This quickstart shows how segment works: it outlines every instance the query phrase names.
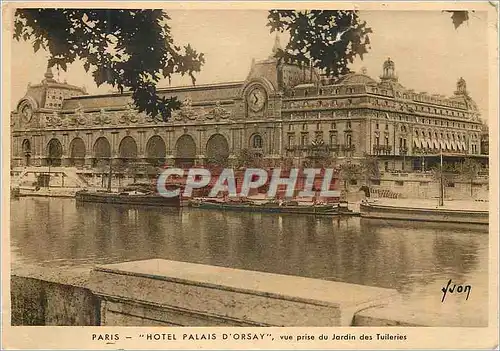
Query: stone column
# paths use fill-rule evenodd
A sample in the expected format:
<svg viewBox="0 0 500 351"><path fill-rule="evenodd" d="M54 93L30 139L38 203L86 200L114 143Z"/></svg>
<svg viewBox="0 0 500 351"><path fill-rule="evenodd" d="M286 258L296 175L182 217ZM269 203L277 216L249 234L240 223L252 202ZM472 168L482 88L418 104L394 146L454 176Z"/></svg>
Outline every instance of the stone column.
<svg viewBox="0 0 500 351"><path fill-rule="evenodd" d="M240 128L239 131L239 148L242 149L246 148L247 147L246 143L244 139L244 128Z"/></svg>
<svg viewBox="0 0 500 351"><path fill-rule="evenodd" d="M110 161L112 164L116 164L117 161L119 156L118 151L117 141L118 137L118 131L115 130L111 132L112 137L111 148L111 157Z"/></svg>
<svg viewBox="0 0 500 351"><path fill-rule="evenodd" d="M42 146L43 145L42 140L42 135L40 134L33 134L32 147L32 160L33 166L42 166L43 162L42 163L43 156L42 158L43 153Z"/></svg>
<svg viewBox="0 0 500 351"><path fill-rule="evenodd" d="M202 127L198 129L197 128L198 135L198 139L197 152L195 164L198 165L204 165L205 163L206 149L206 128Z"/></svg>
<svg viewBox="0 0 500 351"><path fill-rule="evenodd" d="M95 155L93 153L93 136L92 132L86 132L85 143L86 147L85 158L85 167L91 168L92 167L93 159Z"/></svg>
<svg viewBox="0 0 500 351"><path fill-rule="evenodd" d="M172 153L172 132L169 128L165 129L165 137L166 151L166 155L172 155L173 151Z"/></svg>
<svg viewBox="0 0 500 351"><path fill-rule="evenodd" d="M69 144L69 138L68 133L64 133L63 135L62 142L62 149L61 162L61 166L65 167L70 165L71 161L70 155Z"/></svg>
<svg viewBox="0 0 500 351"><path fill-rule="evenodd" d="M138 131L139 138L138 153L138 161L141 162L146 162L145 149L145 135L144 137L145 131L140 130L142 131Z"/></svg>

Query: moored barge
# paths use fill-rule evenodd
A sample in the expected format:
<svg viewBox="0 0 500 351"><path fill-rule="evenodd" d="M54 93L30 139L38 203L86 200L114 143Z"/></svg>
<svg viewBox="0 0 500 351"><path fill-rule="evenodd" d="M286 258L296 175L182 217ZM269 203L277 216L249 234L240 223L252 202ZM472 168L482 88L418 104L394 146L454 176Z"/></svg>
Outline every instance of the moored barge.
<svg viewBox="0 0 500 351"><path fill-rule="evenodd" d="M371 203L360 203L360 213L361 217L365 218L386 219L414 221L440 222L445 223L455 223L489 225L489 211L485 210L460 209L421 207L402 206L385 204Z"/></svg>
<svg viewBox="0 0 500 351"><path fill-rule="evenodd" d="M358 214L349 209L346 202L341 202L333 204L300 203L299 201L266 201L238 200L231 199L225 200L214 198L206 199L194 199L189 201L188 206L195 208L216 210L231 211L254 212L277 213L302 214L330 216L337 215L356 215Z"/></svg>
<svg viewBox="0 0 500 351"><path fill-rule="evenodd" d="M129 205L152 206L157 206L180 207L182 203L180 195L173 197L166 197L162 196L150 188L142 186L129 186L129 187L120 192L100 191L92 191L84 190L76 192L75 196L76 201L85 202Z"/></svg>

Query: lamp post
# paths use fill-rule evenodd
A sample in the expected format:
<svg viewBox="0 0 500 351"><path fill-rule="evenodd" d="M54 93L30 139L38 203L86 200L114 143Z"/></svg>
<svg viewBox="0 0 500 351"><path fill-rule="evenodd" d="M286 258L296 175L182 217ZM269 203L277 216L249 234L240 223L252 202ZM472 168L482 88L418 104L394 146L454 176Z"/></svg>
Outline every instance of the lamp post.
<svg viewBox="0 0 500 351"><path fill-rule="evenodd" d="M47 184L48 192L50 192L50 188L51 172L50 168L51 166L52 160L49 156L48 161L48 180Z"/></svg>
<svg viewBox="0 0 500 351"><path fill-rule="evenodd" d="M439 185L440 187L439 206L443 206L444 204L444 197L443 178L443 159L442 146L440 149L440 181Z"/></svg>

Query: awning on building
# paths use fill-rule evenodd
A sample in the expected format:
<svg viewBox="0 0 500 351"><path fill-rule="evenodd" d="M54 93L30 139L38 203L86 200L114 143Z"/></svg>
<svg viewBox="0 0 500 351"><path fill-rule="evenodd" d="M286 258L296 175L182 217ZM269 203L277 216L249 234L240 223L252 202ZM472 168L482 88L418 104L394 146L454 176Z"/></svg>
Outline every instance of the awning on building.
<svg viewBox="0 0 500 351"><path fill-rule="evenodd" d="M461 142L457 141L459 142L456 142L457 150L460 151L462 150L462 146Z"/></svg>
<svg viewBox="0 0 500 351"><path fill-rule="evenodd" d="M414 146L418 148L420 148L420 140L418 138L414 138L416 139L413 139Z"/></svg>
<svg viewBox="0 0 500 351"><path fill-rule="evenodd" d="M440 140L440 147L441 149L445 149L446 148L446 144L445 144L444 140Z"/></svg>
<svg viewBox="0 0 500 351"><path fill-rule="evenodd" d="M457 146L455 141L453 140L452 139L451 144L452 150L457 150Z"/></svg>
<svg viewBox="0 0 500 351"><path fill-rule="evenodd" d="M468 150L468 147L466 143L464 142L462 142L462 150L464 151Z"/></svg>
<svg viewBox="0 0 500 351"><path fill-rule="evenodd" d="M439 149L439 142L436 140L432 140L433 146L435 149Z"/></svg>
<svg viewBox="0 0 500 351"><path fill-rule="evenodd" d="M449 140L445 140L445 144L447 149L449 150L451 147L450 141Z"/></svg>

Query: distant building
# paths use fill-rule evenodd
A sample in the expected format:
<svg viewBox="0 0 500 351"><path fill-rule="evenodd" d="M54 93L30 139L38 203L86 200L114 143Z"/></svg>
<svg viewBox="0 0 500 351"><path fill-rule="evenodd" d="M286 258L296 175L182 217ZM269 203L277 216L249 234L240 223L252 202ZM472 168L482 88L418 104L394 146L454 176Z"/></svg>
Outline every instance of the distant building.
<svg viewBox="0 0 500 351"><path fill-rule="evenodd" d="M366 72L349 74L335 81L324 78L313 69L276 61L272 54L267 60L253 61L246 81L159 89L160 94L167 97L176 96L183 102L182 109L173 112L170 122L161 122L135 110L130 94L89 95L81 88L56 81L49 68L41 84L30 86L11 115L11 139L12 167L33 166L72 166L90 170L100 163L112 161L129 165L133 163L187 166L194 164L204 164L211 158L234 160L242 149L248 149L269 166L279 166L286 162L298 165L312 165L318 161L318 153L341 162L346 159L355 160L368 155L377 156L382 170L422 170L438 160L441 152L448 158L480 157L488 140L482 138L482 126L477 106L467 92L465 79L459 78L454 94L450 97L415 92L402 86L398 81L394 62L389 59L383 63L382 74L379 81L368 76ZM277 41L273 53L280 45Z"/></svg>
<svg viewBox="0 0 500 351"><path fill-rule="evenodd" d="M487 124L483 124L482 126L481 133L481 154L484 155L489 155L489 129Z"/></svg>

